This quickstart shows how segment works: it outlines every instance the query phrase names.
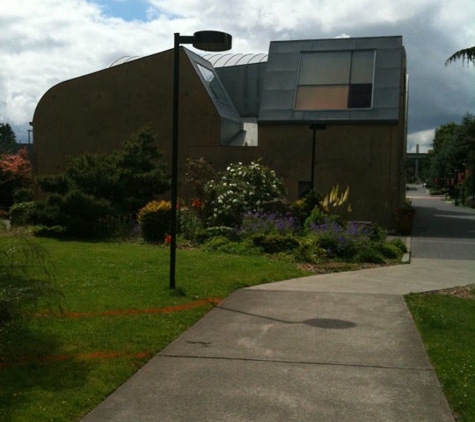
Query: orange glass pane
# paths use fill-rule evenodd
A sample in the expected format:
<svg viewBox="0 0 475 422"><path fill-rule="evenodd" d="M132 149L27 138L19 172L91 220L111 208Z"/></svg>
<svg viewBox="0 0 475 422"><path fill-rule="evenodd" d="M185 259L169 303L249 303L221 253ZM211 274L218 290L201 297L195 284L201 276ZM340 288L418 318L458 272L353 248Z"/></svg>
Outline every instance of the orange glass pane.
<svg viewBox="0 0 475 422"><path fill-rule="evenodd" d="M302 110L329 110L348 109L348 97L349 85L334 85L332 86L302 86L298 87L295 109Z"/></svg>

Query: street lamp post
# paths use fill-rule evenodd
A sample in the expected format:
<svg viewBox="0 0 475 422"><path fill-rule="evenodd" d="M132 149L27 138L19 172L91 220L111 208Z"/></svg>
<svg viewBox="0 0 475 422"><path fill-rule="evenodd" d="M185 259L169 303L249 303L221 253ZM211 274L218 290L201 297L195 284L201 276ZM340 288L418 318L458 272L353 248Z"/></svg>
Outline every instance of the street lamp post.
<svg viewBox="0 0 475 422"><path fill-rule="evenodd" d="M314 190L315 188L314 184L315 172L315 163L316 141L316 131L319 130L326 130L326 124L318 123L312 123L309 128L313 130L312 146L311 163L311 189Z"/></svg>
<svg viewBox="0 0 475 422"><path fill-rule="evenodd" d="M171 223L170 262L169 281L170 289L175 289L176 285L175 280L176 256L177 218L178 182L178 145L179 123L179 66L180 62L179 57L179 48L180 44L191 44L197 49L207 51L225 51L231 49L232 43L232 36L226 33L217 31L199 31L190 36L182 36L178 33L174 33L174 57L173 64L174 68L173 77L173 113L172 136L172 174L171 197Z"/></svg>

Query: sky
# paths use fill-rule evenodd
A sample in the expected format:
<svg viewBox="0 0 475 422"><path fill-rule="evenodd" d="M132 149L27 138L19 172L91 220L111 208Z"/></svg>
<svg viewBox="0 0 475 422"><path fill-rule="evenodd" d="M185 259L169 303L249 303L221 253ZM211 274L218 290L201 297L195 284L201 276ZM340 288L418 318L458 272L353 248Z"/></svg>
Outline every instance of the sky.
<svg viewBox="0 0 475 422"><path fill-rule="evenodd" d="M475 0L219 0L0 0L0 123L9 123L15 132L18 142L28 142L30 125L36 106L47 90L60 82L107 68L116 60L125 56L145 56L173 48L173 34L191 35L196 31L208 29L227 32L234 38L231 53L267 53L270 41L331 38L344 36L357 37L402 35L406 51L409 84L408 151L425 152L431 148L435 128L447 122L459 122L466 113L475 114L475 66L457 62L445 67L445 60L456 51L475 45Z"/></svg>

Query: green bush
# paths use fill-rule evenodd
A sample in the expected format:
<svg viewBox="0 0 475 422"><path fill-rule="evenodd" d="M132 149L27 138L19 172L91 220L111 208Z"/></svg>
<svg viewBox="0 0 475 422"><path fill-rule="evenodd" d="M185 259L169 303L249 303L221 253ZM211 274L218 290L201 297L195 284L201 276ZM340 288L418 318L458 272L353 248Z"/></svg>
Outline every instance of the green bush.
<svg viewBox="0 0 475 422"><path fill-rule="evenodd" d="M171 209L171 202L162 200L160 201L154 201L150 202L145 206L139 210L137 218L143 239L148 242L159 242L164 241L166 233L170 233Z"/></svg>
<svg viewBox="0 0 475 422"><path fill-rule="evenodd" d="M196 212L189 208L185 207L178 209L178 230L181 235L187 240L196 241L203 230L202 221L199 217Z"/></svg>
<svg viewBox="0 0 475 422"><path fill-rule="evenodd" d="M385 242L381 242L377 247L378 249L385 258L394 259L400 258L402 255L402 250L396 245L392 243Z"/></svg>
<svg viewBox="0 0 475 422"><path fill-rule="evenodd" d="M230 227L224 226L214 226L203 229L199 230L196 234L196 239L199 243L203 243L215 237L224 237L230 240L236 241L238 238L234 229Z"/></svg>
<svg viewBox="0 0 475 422"><path fill-rule="evenodd" d="M262 250L253 245L250 241L246 241L240 242L230 240L228 237L222 236L219 236L211 238L204 243L202 247L204 251L218 251L224 253L238 255L252 256L257 254L261 254Z"/></svg>
<svg viewBox="0 0 475 422"><path fill-rule="evenodd" d="M310 213L310 214L305 220L303 225L304 229L307 233L311 230L311 226L314 225L318 225L325 221L325 220L329 219L329 217L321 208L317 207L315 207Z"/></svg>
<svg viewBox="0 0 475 422"><path fill-rule="evenodd" d="M65 227L69 236L81 238L99 238L104 236L104 226L101 221L104 217L113 213L113 209L109 201L104 199L95 197L78 190L72 190L62 197L59 204L59 213L56 225Z"/></svg>
<svg viewBox="0 0 475 422"><path fill-rule="evenodd" d="M130 220L131 216L135 216L139 209L165 192L169 185L169 179L157 148L155 136L150 130L144 129L126 141L120 149L107 154L85 154L68 159L65 174L45 176L38 178L38 184L43 192L49 194L46 201L39 201L36 205L36 209L32 214L34 224L46 226L63 226L69 236L84 238L109 238L117 233L118 223L110 224L110 216L117 216L121 221ZM122 227L118 234L122 236Z"/></svg>
<svg viewBox="0 0 475 422"><path fill-rule="evenodd" d="M299 245L298 241L295 237L291 235L269 234L256 234L251 237L252 241L254 245L260 248L267 253L276 253L292 251L296 249Z"/></svg>
<svg viewBox="0 0 475 422"><path fill-rule="evenodd" d="M20 202L13 205L10 209L10 222L11 226L16 227L31 224L31 215L35 207L35 202Z"/></svg>
<svg viewBox="0 0 475 422"><path fill-rule="evenodd" d="M292 214L296 219L300 227L303 227L305 222L315 208L322 209L321 204L322 199L323 199L321 194L311 190L301 199L298 200L293 203L290 208Z"/></svg>
<svg viewBox="0 0 475 422"><path fill-rule="evenodd" d="M33 235L40 237L64 238L67 238L68 235L67 230L64 226L61 226L57 225L51 226L38 225L33 227Z"/></svg>
<svg viewBox="0 0 475 422"><path fill-rule="evenodd" d="M407 253L408 251L406 244L400 239L398 238L394 238L389 242L390 244L395 246L403 253Z"/></svg>
<svg viewBox="0 0 475 422"><path fill-rule="evenodd" d="M296 261L306 263L317 264L327 257L327 251L320 246L317 238L313 236L310 237L302 238L299 243L299 246L295 249L293 254Z"/></svg>
<svg viewBox="0 0 475 422"><path fill-rule="evenodd" d="M22 202L28 202L33 201L33 190L29 187L20 187L22 188L15 189L13 192L13 200L14 204Z"/></svg>
<svg viewBox="0 0 475 422"><path fill-rule="evenodd" d="M357 249L354 254L352 258L352 262L365 263L384 264L386 262L381 252L377 248L373 246L368 246L370 247L365 247Z"/></svg>
<svg viewBox="0 0 475 422"><path fill-rule="evenodd" d="M253 161L251 164L247 165L240 163L229 165L224 173L220 175L219 180L216 181L212 180L205 184L204 190L207 201L204 205L204 211L206 215L210 215L209 225L222 225L231 227L235 227L240 225L243 214L250 211L255 212L264 210L264 205L269 202L282 197L285 190L283 185L273 170Z"/></svg>

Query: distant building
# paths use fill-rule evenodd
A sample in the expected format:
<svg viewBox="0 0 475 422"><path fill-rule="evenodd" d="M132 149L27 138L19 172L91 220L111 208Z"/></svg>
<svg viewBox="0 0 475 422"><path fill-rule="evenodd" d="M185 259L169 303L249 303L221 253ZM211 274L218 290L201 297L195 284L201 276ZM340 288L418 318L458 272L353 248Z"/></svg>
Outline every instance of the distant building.
<svg viewBox="0 0 475 422"><path fill-rule="evenodd" d="M179 172L184 175L187 158L204 157L220 170L232 162L248 162L260 158L282 178L288 190L288 200L295 200L314 184L314 189L324 194L337 184L342 188L350 187L350 201L354 220L371 220L387 228L395 228L395 209L405 196L405 162L407 119L407 87L405 50L400 36L382 37L281 41L271 41L268 54L233 55L229 54L207 54L202 57L180 46L180 121ZM109 68L58 84L47 91L38 104L33 121L35 137L35 167L37 174L57 173L65 169L66 157L87 152L105 152L116 148L145 125L151 127L159 136L158 146L169 162L171 154L172 122L173 49L141 58L126 60ZM180 184L180 196L192 196L185 185Z"/></svg>

